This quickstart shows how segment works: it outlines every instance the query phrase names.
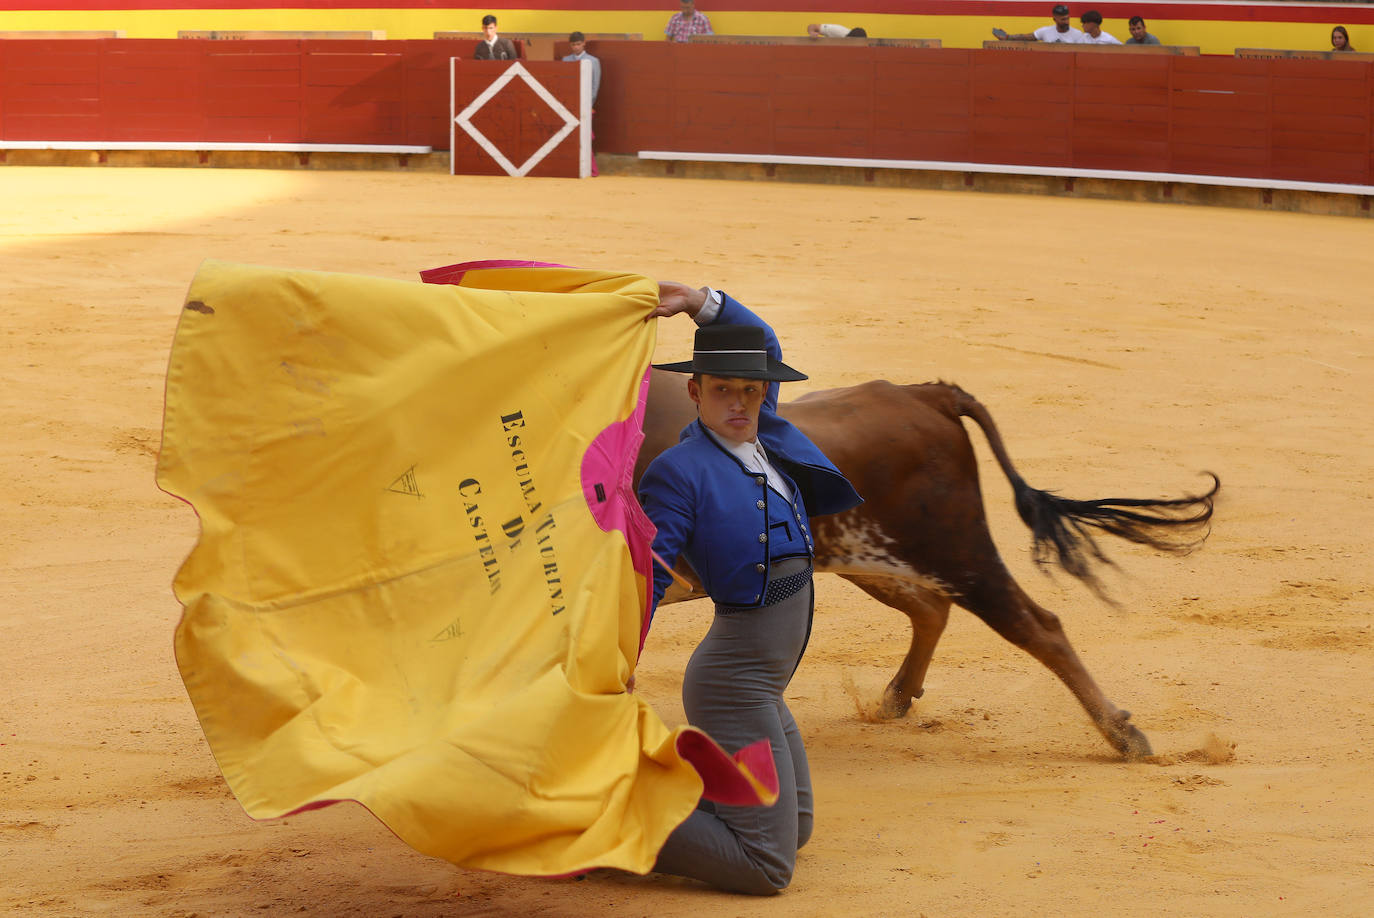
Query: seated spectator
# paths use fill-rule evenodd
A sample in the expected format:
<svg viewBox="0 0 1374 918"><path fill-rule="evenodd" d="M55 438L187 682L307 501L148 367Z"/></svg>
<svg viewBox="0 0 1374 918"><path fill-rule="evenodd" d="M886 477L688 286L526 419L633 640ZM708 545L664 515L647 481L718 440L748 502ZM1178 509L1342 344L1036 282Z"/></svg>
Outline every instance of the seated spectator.
<svg viewBox="0 0 1374 918"><path fill-rule="evenodd" d="M1147 31L1145 22L1141 16L1137 15L1131 17L1128 24L1131 36L1124 44L1153 45L1159 45L1160 41L1157 37Z"/></svg>
<svg viewBox="0 0 1374 918"><path fill-rule="evenodd" d="M681 0L680 12L673 15L669 20L665 29L665 35L669 41L682 42L688 42L692 35L714 35L709 19L703 14L696 10L694 0Z"/></svg>
<svg viewBox="0 0 1374 918"><path fill-rule="evenodd" d="M510 39L497 37L497 17L491 14L483 16L482 29L485 37L483 41L478 42L473 56L475 60L514 60L518 56L514 45Z"/></svg>
<svg viewBox="0 0 1374 918"><path fill-rule="evenodd" d="M1332 29L1331 38L1332 51L1355 51L1350 42L1347 30L1344 26L1337 26Z"/></svg>
<svg viewBox="0 0 1374 918"><path fill-rule="evenodd" d="M998 40L1031 41L1070 43L1084 43L1084 33L1071 27L1069 23L1070 14L1067 5L1057 4L1051 9L1053 24L1041 27L1030 33L1010 34L999 28L995 28L991 31Z"/></svg>
<svg viewBox="0 0 1374 918"><path fill-rule="evenodd" d="M811 38L850 38L867 37L866 29L860 28L849 29L843 25L831 24L807 24L807 35Z"/></svg>
<svg viewBox="0 0 1374 918"><path fill-rule="evenodd" d="M1093 10L1082 13L1081 20L1084 34L1083 43L1094 44L1117 45L1123 44L1108 32L1103 31L1101 27L1103 18L1100 12Z"/></svg>
<svg viewBox="0 0 1374 918"><path fill-rule="evenodd" d="M601 79L601 64L598 58L589 54L585 50L586 39L584 34L579 31L573 31L569 37L569 41L571 54L565 56L561 59L566 62L574 62L584 60L591 61L591 103L594 108Z"/></svg>

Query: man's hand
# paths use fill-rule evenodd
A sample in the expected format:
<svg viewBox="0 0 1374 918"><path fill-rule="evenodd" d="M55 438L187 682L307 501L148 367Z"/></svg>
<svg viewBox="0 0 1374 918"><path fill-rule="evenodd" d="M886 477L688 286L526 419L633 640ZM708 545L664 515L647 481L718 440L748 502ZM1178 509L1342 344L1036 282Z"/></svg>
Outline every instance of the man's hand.
<svg viewBox="0 0 1374 918"><path fill-rule="evenodd" d="M696 289L677 282L661 282L659 284L659 303L647 318L667 317L684 312L694 318L706 302L706 288Z"/></svg>

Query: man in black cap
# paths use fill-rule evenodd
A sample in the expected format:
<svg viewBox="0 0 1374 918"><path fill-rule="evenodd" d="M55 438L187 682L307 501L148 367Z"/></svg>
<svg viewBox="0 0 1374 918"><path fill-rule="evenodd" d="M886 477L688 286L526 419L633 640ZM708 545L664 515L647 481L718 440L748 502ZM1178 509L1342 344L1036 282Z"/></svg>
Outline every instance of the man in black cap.
<svg viewBox="0 0 1374 918"><path fill-rule="evenodd" d="M1038 28L1033 33L1010 34L999 28L995 28L991 31L998 40L1031 41L1070 43L1084 43L1084 33L1071 27L1069 23L1070 15L1068 6L1058 3L1051 9L1053 24Z"/></svg>
<svg viewBox="0 0 1374 918"><path fill-rule="evenodd" d="M809 636L814 600L811 580L813 548L808 517L843 511L862 502L852 486L804 434L776 413L780 382L807 378L781 361L781 349L771 327L722 291L661 282L656 318L686 312L698 323L692 360L658 367L691 375L686 386L700 416L681 433L681 441L651 462L640 481L640 502L658 530L652 548L671 565L681 554L690 563L716 605L713 625L691 658L684 675L683 702L689 722L701 728L732 754L759 739L769 738L779 782L779 800L770 807L725 806L705 801L668 837L654 869L699 879L733 892L775 894L790 883L798 850L812 834L813 804L805 749L782 695L804 651ZM671 579L666 570L655 569L652 604L655 609Z"/></svg>

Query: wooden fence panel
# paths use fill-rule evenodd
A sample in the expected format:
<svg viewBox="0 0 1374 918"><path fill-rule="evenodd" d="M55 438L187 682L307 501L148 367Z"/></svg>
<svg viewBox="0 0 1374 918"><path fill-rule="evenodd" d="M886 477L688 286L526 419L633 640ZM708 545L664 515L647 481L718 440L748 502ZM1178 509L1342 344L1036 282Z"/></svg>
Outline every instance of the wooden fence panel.
<svg viewBox="0 0 1374 918"><path fill-rule="evenodd" d="M873 51L873 124L870 156L875 158L966 161L971 157L971 137L973 113L970 52L956 49L927 51L918 56L897 52Z"/></svg>
<svg viewBox="0 0 1374 918"><path fill-rule="evenodd" d="M404 114L404 133L400 142L415 145L428 145L437 150L447 149L449 142L449 60L453 55L450 43L431 40L405 41L402 69Z"/></svg>
<svg viewBox="0 0 1374 918"><path fill-rule="evenodd" d="M206 126L205 112L203 55L198 48L181 43L162 40L128 39L104 42L100 78L101 138L116 141L192 141L204 137Z"/></svg>
<svg viewBox="0 0 1374 918"><path fill-rule="evenodd" d="M1170 55L1127 55L1120 58L1104 54L1074 56L1073 123L1073 167L1096 169L1150 171L1167 158L1170 127L1169 109Z"/></svg>
<svg viewBox="0 0 1374 918"><path fill-rule="evenodd" d="M587 50L602 61L602 80L594 119L595 149L610 152L634 152L641 149L667 149L672 117L672 88L675 82L673 54L662 42L606 41L588 40Z"/></svg>
<svg viewBox="0 0 1374 918"><path fill-rule="evenodd" d="M1072 138L1074 57L1069 55L1008 54L988 51L973 57L973 107L971 152L973 161L1043 166L1070 162L1072 155Z"/></svg>
<svg viewBox="0 0 1374 918"><path fill-rule="evenodd" d="M99 137L103 124L100 93L100 72L103 41L17 40L5 41L0 58L0 67L5 95L3 138L19 140L37 140Z"/></svg>
<svg viewBox="0 0 1374 918"><path fill-rule="evenodd" d="M756 55L768 64L775 77L771 101L773 151L783 155L814 155L811 150L826 149L828 155L846 157L871 157L872 144L874 77L873 59L866 49L841 47L821 48L784 46L754 48Z"/></svg>
<svg viewBox="0 0 1374 918"><path fill-rule="evenodd" d="M202 50L205 90L205 139L218 142L261 142L282 143L301 142L301 54L298 40L185 41L185 45Z"/></svg>
<svg viewBox="0 0 1374 918"><path fill-rule="evenodd" d="M1371 77L1374 65L1365 61L1287 59L1270 61L1272 176L1279 178L1364 184L1369 174L1370 141Z"/></svg>
<svg viewBox="0 0 1374 918"><path fill-rule="evenodd" d="M301 135L304 142L377 144L394 143L404 134L405 121L403 52L394 42L322 40L302 42L301 101Z"/></svg>

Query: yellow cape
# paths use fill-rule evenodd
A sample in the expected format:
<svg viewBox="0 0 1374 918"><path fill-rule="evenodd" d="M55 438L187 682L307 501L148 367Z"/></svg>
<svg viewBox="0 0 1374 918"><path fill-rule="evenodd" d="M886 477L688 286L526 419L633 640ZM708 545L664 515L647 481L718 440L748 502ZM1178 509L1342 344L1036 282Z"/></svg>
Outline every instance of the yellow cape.
<svg viewBox="0 0 1374 918"><path fill-rule="evenodd" d="M358 800L413 848L463 865L530 875L558 875L604 865L645 873L668 834L697 804L703 781L677 750L684 731L672 731L625 685L636 663L645 606L645 571L635 569L623 532L602 530L589 508L580 465L601 431L633 415L653 346L656 285L642 276L541 267L517 293L211 262L193 280L172 349L158 483L195 507L203 530L173 585L186 610L174 636L178 665L214 756L248 814L264 819L341 800Z"/></svg>

